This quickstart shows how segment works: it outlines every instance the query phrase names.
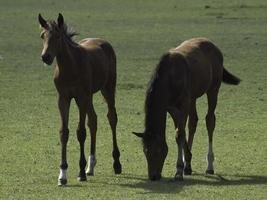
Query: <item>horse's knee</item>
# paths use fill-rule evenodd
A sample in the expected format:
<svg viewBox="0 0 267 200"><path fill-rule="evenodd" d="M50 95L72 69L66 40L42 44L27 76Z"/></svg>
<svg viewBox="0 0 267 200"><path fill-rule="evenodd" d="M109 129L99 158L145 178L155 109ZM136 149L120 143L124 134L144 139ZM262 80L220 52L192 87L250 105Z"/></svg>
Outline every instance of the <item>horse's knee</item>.
<svg viewBox="0 0 267 200"><path fill-rule="evenodd" d="M185 140L185 130L177 130L176 133L175 140L176 138L176 143L179 144L183 144Z"/></svg>
<svg viewBox="0 0 267 200"><path fill-rule="evenodd" d="M190 117L189 119L188 128L189 130L189 134L194 134L195 133L198 121L198 117L196 116L192 117Z"/></svg>
<svg viewBox="0 0 267 200"><path fill-rule="evenodd" d="M61 128L59 132L60 134L60 139L61 143L66 144L68 142L69 134L69 129L67 128Z"/></svg>
<svg viewBox="0 0 267 200"><path fill-rule="evenodd" d="M78 128L76 132L78 141L81 143L85 143L84 142L86 139L86 129L84 128Z"/></svg>
<svg viewBox="0 0 267 200"><path fill-rule="evenodd" d="M206 118L207 123L208 122L211 121L215 121L216 119L215 113L213 112L211 113L207 113Z"/></svg>

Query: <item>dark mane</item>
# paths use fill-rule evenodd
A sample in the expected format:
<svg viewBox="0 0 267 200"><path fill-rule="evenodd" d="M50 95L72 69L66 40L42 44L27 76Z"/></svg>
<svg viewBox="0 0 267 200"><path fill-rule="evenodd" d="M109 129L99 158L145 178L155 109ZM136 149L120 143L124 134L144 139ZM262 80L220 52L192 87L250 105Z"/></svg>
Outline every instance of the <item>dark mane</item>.
<svg viewBox="0 0 267 200"><path fill-rule="evenodd" d="M64 23L63 26L63 32L66 37L72 41L74 36L78 35L79 34L72 29L74 28L68 27L66 23ZM59 29L57 23L53 20L51 20L47 23L51 26L52 30L54 30L58 31Z"/></svg>
<svg viewBox="0 0 267 200"><path fill-rule="evenodd" d="M164 73L164 72L169 68L165 67L169 65L169 53L165 53L161 58L160 61L156 67L148 84L148 87L146 92L145 109L145 134L143 138L143 142L144 146L152 137L151 136L150 128L153 124L150 117L149 116L153 110L154 109L153 102L154 101L155 101L156 96L155 92L158 90L159 90L160 83L160 79Z"/></svg>

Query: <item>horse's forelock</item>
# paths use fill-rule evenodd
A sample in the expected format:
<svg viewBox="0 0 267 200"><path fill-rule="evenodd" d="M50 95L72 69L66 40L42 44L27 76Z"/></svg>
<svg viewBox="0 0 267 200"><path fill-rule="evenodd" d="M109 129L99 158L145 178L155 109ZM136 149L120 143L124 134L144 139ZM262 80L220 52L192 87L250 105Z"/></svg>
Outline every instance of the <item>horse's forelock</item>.
<svg viewBox="0 0 267 200"><path fill-rule="evenodd" d="M75 36L79 34L73 30L74 29L70 27L69 28L65 22L62 27L63 33L70 39L71 39ZM60 31L57 23L53 20L52 20L48 22L49 27L53 30Z"/></svg>

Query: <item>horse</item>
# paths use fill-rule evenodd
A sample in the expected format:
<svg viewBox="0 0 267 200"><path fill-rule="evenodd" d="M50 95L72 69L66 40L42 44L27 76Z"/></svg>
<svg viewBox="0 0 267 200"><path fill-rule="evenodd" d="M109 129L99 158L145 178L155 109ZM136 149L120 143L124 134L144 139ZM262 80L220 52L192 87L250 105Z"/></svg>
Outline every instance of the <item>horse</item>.
<svg viewBox="0 0 267 200"><path fill-rule="evenodd" d="M206 174L214 174L214 169L213 165L214 157L213 148L212 144L216 118L214 113L216 108L219 89L222 82L234 85L238 85L241 80L229 72L224 68L223 61L223 56L218 47L206 38L194 38L185 41L177 47L170 50L162 56L150 80L146 94L145 105L145 131L140 133L132 132L137 136L142 138L143 144L143 149L147 162L149 179L155 181L160 179L165 159L168 153L168 148L165 137L166 123L166 116L168 112L173 120L176 131L175 137L178 149L178 157L176 165L176 172L174 178L177 181L183 181L183 175L192 175L191 163L192 155L191 151L198 120L196 105L196 100L205 94L207 95L208 107L206 118L206 125L208 133L208 139L209 143L207 157L207 165ZM187 141L185 129L188 118L188 125L189 133ZM183 158L183 150L184 152L184 161Z"/></svg>
<svg viewBox="0 0 267 200"><path fill-rule="evenodd" d="M61 119L60 137L61 145L61 158L60 171L58 179L58 186L67 185L67 170L68 166L66 153L69 134L68 124L69 118L69 111L71 100L75 99L79 112L79 120L78 127L76 132L80 147L80 156L79 165L80 169L78 177L78 181L87 181L86 174L90 176L94 176L94 169L96 162L95 150L96 146L97 118L93 104L93 94L100 91L107 103L108 107L107 117L112 130L113 148L112 154L114 159L113 166L115 174L121 174L122 168L119 158L120 152L117 143L116 134L117 116L115 104L116 76L116 56L113 48L109 42L99 38L86 38L77 43L73 40L73 36L78 35L64 23L64 18L60 12L56 22L52 20L47 21L39 14L38 19L42 29L41 36L43 40L43 49L41 55L41 59L46 65L51 65L56 57L57 64L54 73L54 83L58 93L58 106ZM88 126L90 130L91 142L90 155L88 159L88 166L86 172L85 169L87 163L84 152L84 145L86 138L86 130L85 126L86 114L88 117Z"/></svg>

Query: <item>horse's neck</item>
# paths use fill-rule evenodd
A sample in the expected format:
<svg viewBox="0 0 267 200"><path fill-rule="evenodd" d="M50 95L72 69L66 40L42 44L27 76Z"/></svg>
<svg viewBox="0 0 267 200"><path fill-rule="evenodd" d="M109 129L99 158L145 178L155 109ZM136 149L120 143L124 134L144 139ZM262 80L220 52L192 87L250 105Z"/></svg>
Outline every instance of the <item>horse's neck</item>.
<svg viewBox="0 0 267 200"><path fill-rule="evenodd" d="M78 70L77 65L78 67L79 63L76 63L80 61L79 57L78 59L80 49L79 49L78 45L71 41L67 41L67 39L62 39L62 43L59 51L56 57L57 61L58 71L59 69L59 74L66 76L71 76L75 75Z"/></svg>
<svg viewBox="0 0 267 200"><path fill-rule="evenodd" d="M152 91L149 98L151 98L148 103L147 101L146 110L146 118L145 122L146 130L149 131L153 132L153 134L158 134L161 136L165 137L166 121L167 110L168 102L168 94L166 89L161 87L162 88L157 88L160 90Z"/></svg>

